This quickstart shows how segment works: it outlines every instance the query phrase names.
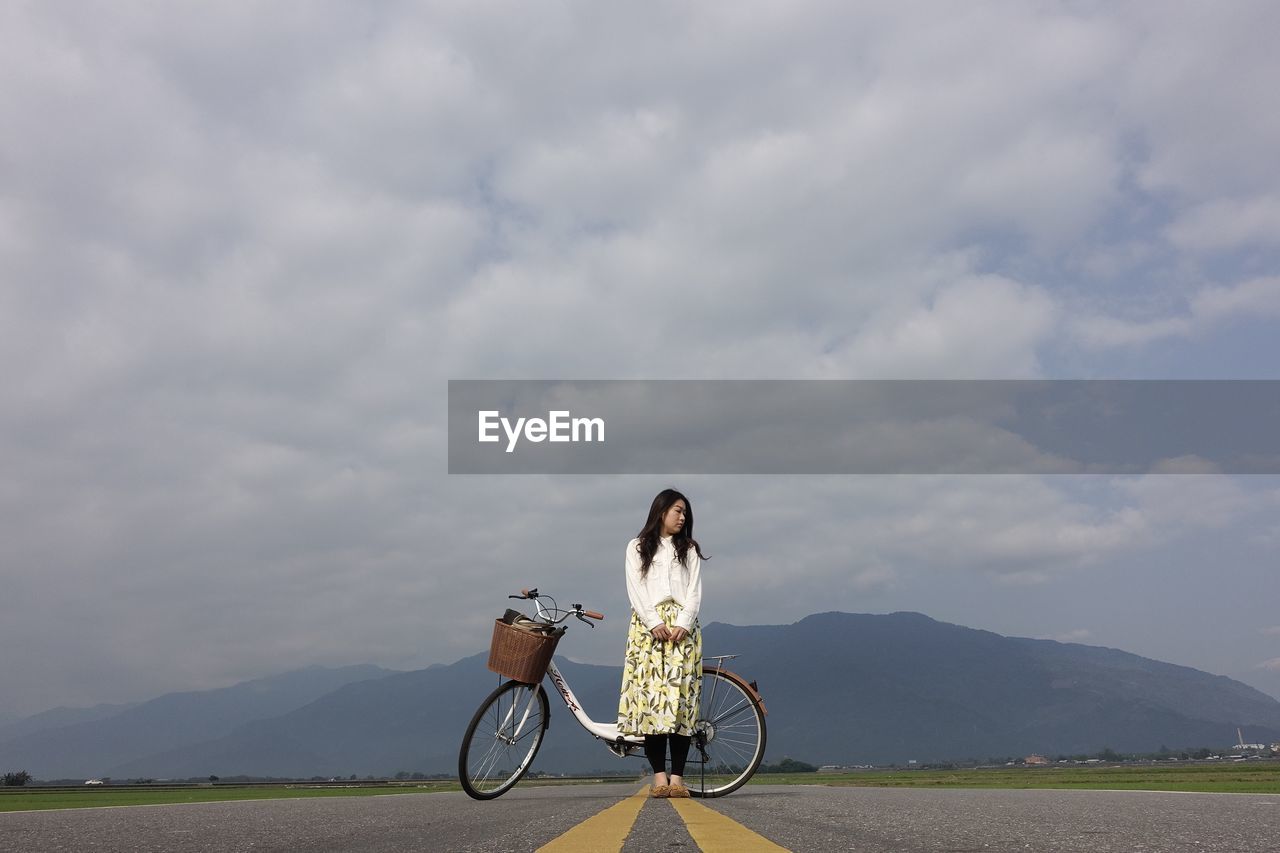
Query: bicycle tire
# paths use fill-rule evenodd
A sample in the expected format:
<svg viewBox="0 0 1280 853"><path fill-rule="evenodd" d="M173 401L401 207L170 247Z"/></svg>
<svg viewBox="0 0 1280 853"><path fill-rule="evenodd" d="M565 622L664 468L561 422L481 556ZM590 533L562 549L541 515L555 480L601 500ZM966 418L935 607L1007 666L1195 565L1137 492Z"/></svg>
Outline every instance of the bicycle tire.
<svg viewBox="0 0 1280 853"><path fill-rule="evenodd" d="M463 790L474 799L485 800L496 798L509 790L526 774L538 751L549 723L549 705L546 693L541 685L532 685L510 680L500 685L482 702L469 723L460 748L458 774Z"/></svg>
<svg viewBox="0 0 1280 853"><path fill-rule="evenodd" d="M693 796L707 798L720 797L737 790L752 777L763 760L767 739L765 715L756 692L739 677L731 673L713 669L703 672L700 711L687 762L684 783Z"/></svg>

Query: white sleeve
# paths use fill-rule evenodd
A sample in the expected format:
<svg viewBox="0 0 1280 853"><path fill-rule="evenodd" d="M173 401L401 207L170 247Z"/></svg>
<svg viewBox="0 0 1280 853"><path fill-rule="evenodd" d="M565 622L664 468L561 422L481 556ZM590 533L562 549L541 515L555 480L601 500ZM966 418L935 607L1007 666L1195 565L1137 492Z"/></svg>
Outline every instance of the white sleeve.
<svg viewBox="0 0 1280 853"><path fill-rule="evenodd" d="M688 583L685 591L683 607L681 612L675 621L676 626L692 631L695 620L699 614L702 594L700 571L700 559L695 549L690 547L685 559L688 563Z"/></svg>
<svg viewBox="0 0 1280 853"><path fill-rule="evenodd" d="M641 564L636 539L627 544L625 559L625 571L628 596L633 610L649 631L663 622L653 605L649 602L640 573Z"/></svg>

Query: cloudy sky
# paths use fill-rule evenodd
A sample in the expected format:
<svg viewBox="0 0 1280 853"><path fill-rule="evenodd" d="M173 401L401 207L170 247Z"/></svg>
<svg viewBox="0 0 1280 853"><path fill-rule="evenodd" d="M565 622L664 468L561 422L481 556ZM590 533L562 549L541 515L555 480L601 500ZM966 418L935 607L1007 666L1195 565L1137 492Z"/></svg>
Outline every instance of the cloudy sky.
<svg viewBox="0 0 1280 853"><path fill-rule="evenodd" d="M1280 76L1278 4L1030 2L801 4L383 3L65 3L0 3L0 715L201 689L310 664L421 667L481 651L508 592L529 584L608 613L604 627L572 631L561 648L579 660L618 663L626 605L621 556L657 489L675 484L691 496L706 553L704 622L786 623L818 611L914 612L1003 633L1105 645L1238 678L1280 697L1280 478L1255 476L460 477L446 474L447 379L780 378L1280 378L1280 111L1270 108Z"/></svg>

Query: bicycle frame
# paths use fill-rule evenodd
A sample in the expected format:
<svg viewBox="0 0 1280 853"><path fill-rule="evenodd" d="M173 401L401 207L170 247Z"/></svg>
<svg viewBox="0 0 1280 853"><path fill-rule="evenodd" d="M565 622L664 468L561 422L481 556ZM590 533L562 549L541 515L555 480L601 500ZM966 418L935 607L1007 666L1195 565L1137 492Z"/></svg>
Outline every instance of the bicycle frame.
<svg viewBox="0 0 1280 853"><path fill-rule="evenodd" d="M723 663L737 655L720 655L702 658L702 704L692 737L698 784L689 786L694 796L719 797L736 790L748 781L761 762L766 744L765 719L767 711L756 684L724 668ZM544 685L509 679L498 686L478 708L467 729L459 755L459 777L465 792L475 799L491 799L502 795L518 782L536 756L551 715ZM605 722L591 719L574 693L563 672L553 658L544 674L578 724L619 758L643 753L645 736L620 732L615 719ZM551 608L544 607L536 590L523 590L520 597L535 601L536 619L546 625L557 625L573 614L581 620L604 618L576 603L570 611L560 610L551 598Z"/></svg>
<svg viewBox="0 0 1280 853"><path fill-rule="evenodd" d="M643 748L643 737L620 735L616 723L598 722L589 717L574 694L567 681L556 665L554 659L549 663L546 675L570 712L587 732L609 744L612 751L621 756L625 756ZM548 615L540 600L534 599L537 616L545 619Z"/></svg>
<svg viewBox="0 0 1280 853"><path fill-rule="evenodd" d="M627 756L643 749L644 743L643 736L619 734L616 723L599 722L588 716L553 659L548 666L547 676L572 715L587 732L604 741L616 755ZM708 666L704 665L702 670L704 675L708 673L719 673L739 682L747 689L753 703L758 705L763 713L767 715L765 705L754 684L719 665ZM711 658L719 660L734 657L732 654Z"/></svg>
<svg viewBox="0 0 1280 853"><path fill-rule="evenodd" d="M614 745L620 741L627 746L639 748L643 748L643 737L620 735L616 723L608 723L596 721L589 717L578 701L565 678L556 665L553 658L548 667L547 676L569 710L581 726L594 736Z"/></svg>
<svg viewBox="0 0 1280 853"><path fill-rule="evenodd" d="M611 752L620 757L631 756L644 749L644 736L620 734L616 722L602 722L592 719L583 708L553 658L549 663L545 677L549 679L567 708L577 721L588 733L605 742ZM754 681L750 682L722 666L724 660L731 659L737 655L718 655L703 659L718 661L715 665L703 665L702 674L715 673L726 676L740 684L748 694L752 703L759 706L762 713L767 715L767 710ZM550 621L550 614L539 599L534 598L536 617L545 621ZM523 731L524 724L536 698L532 692L516 733Z"/></svg>

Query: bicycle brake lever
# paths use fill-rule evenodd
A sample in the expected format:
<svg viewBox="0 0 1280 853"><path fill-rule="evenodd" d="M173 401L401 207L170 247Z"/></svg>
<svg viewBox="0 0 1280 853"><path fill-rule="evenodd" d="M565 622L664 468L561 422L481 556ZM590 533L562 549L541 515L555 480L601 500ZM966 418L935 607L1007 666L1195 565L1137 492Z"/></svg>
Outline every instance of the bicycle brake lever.
<svg viewBox="0 0 1280 853"><path fill-rule="evenodd" d="M575 614L578 619L586 624L590 627L594 628L596 626L580 612L576 612Z"/></svg>

